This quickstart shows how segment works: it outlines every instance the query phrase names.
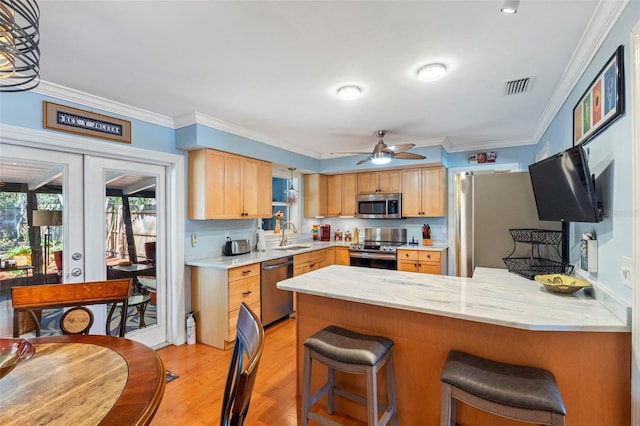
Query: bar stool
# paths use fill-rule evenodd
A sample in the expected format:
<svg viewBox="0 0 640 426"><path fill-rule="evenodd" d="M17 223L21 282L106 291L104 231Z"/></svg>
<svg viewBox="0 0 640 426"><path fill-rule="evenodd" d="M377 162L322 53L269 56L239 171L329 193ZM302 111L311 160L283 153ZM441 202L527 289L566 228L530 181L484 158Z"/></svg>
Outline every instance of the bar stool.
<svg viewBox="0 0 640 426"><path fill-rule="evenodd" d="M551 372L540 368L503 363L481 358L461 351L451 350L441 374L442 388L441 415L441 426L456 426L456 401L458 400L482 410L503 417L525 422L554 426L564 426L566 410L554 376Z"/></svg>
<svg viewBox="0 0 640 426"><path fill-rule="evenodd" d="M393 341L384 337L361 334L335 326L328 326L308 338L304 343L305 348L302 398L303 426L307 426L309 419L325 425L335 425L335 422L317 413L310 412L311 407L326 393L328 393L327 412L333 415L334 407L334 393L367 406L369 425L382 426L390 423L397 426L397 412L393 349ZM366 375L367 391L367 399L361 396L334 385L335 370L353 374ZM315 395L311 395L311 383L312 359L325 364L328 368L328 380ZM377 391L377 373L386 363L387 400L387 406L378 402ZM379 410L384 411L379 419Z"/></svg>

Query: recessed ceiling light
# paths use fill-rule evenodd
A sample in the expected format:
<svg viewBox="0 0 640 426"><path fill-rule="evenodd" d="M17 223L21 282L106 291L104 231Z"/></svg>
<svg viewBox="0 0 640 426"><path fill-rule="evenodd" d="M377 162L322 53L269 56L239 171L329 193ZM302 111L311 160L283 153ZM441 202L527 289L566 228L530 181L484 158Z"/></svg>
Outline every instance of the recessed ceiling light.
<svg viewBox="0 0 640 426"><path fill-rule="evenodd" d="M353 85L348 85L338 88L337 93L338 97L343 100L354 100L358 99L361 95L362 91L361 91L360 87Z"/></svg>
<svg viewBox="0 0 640 426"><path fill-rule="evenodd" d="M513 14L517 13L520 1L518 0L505 0L503 7L501 8L501 12L505 14Z"/></svg>
<svg viewBox="0 0 640 426"><path fill-rule="evenodd" d="M417 73L419 79L423 81L435 81L443 77L446 73L446 65L439 63L432 63L424 66L419 69Z"/></svg>

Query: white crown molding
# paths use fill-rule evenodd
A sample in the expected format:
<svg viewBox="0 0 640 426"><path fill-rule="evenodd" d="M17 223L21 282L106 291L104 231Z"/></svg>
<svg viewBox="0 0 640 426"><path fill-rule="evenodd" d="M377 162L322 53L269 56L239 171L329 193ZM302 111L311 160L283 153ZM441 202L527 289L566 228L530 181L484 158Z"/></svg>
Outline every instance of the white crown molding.
<svg viewBox="0 0 640 426"><path fill-rule="evenodd" d="M532 135L533 141L539 141L557 114L584 73L612 28L615 24L623 10L628 4L629 0L614 1L600 0L586 28L576 49L563 73L557 86L539 120Z"/></svg>
<svg viewBox="0 0 640 426"><path fill-rule="evenodd" d="M472 151L483 151L492 149L507 148L522 146L533 145L537 142L530 138L522 138L518 139L507 139L489 142L483 141L479 142L465 143L453 145L449 143L445 150L449 153Z"/></svg>
<svg viewBox="0 0 640 426"><path fill-rule="evenodd" d="M173 119L163 115L148 111L111 100L45 81L41 81L38 87L33 90L34 92L66 101L75 103L128 117L163 126L173 128Z"/></svg>
<svg viewBox="0 0 640 426"><path fill-rule="evenodd" d="M307 147L303 147L285 142L256 132L241 126L231 123L194 111L184 115L174 118L174 128L180 128L195 124L203 125L211 128L229 133L282 149L310 157L317 158L321 158L322 153L318 151L312 150Z"/></svg>

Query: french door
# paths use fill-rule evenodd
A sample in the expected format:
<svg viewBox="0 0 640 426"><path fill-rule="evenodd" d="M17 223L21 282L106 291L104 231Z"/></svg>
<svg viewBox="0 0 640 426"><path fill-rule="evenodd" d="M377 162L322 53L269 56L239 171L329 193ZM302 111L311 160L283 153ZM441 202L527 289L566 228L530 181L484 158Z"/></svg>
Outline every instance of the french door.
<svg viewBox="0 0 640 426"><path fill-rule="evenodd" d="M133 292L141 304L130 308L138 318L132 325L127 327L127 337L154 347L166 341L167 330L166 299L166 254L165 248L166 222L166 189L165 168L157 165L111 159L86 155L84 161L85 216L84 222L85 236L86 265L90 281L112 278L131 277L134 283ZM153 253L143 250L149 243L154 247ZM120 220L113 218L120 215Z"/></svg>
<svg viewBox="0 0 640 426"><path fill-rule="evenodd" d="M166 238L167 232L166 171L164 166L110 159L102 157L27 147L3 143L0 147L0 167L15 169L16 178L22 176L23 183L30 191L37 189L40 185L51 184L62 189L59 195L60 203L54 209L61 210L62 224L55 229L55 235L59 237L62 250L62 270L59 275L61 282L68 283L108 279L106 213L108 189L119 191L128 196L140 192L154 197L144 197L152 206L155 219L148 236L154 235L155 247L153 259L145 259L142 248L135 259L128 259L134 266L142 258L151 277L145 281L149 290L142 288L135 274L131 274L137 290L149 294L153 293L153 304L150 298L145 304L146 314L152 316L145 327L140 327L140 311L132 310L133 316L138 315L138 321L129 329L126 337L154 347L167 343L167 295ZM104 335L107 319L107 305L93 306L94 324L90 332Z"/></svg>

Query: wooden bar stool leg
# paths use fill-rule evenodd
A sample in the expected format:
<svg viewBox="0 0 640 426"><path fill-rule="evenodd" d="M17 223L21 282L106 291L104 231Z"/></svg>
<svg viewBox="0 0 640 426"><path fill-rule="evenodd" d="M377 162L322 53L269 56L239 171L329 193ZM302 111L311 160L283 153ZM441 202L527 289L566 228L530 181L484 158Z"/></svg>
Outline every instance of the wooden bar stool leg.
<svg viewBox="0 0 640 426"><path fill-rule="evenodd" d="M378 409L377 386L377 372L375 367L367 367L366 370L367 397L368 417L368 425L378 426Z"/></svg>
<svg viewBox="0 0 640 426"><path fill-rule="evenodd" d="M397 413L397 402L395 382L395 369L393 352L391 352L389 359L387 362L386 371L387 384L388 402L389 407L395 407L395 411L391 419L391 424L394 426L398 426Z"/></svg>
<svg viewBox="0 0 640 426"><path fill-rule="evenodd" d="M328 384L329 388L328 390L327 411L330 415L334 413L334 393L335 369L329 366L328 367Z"/></svg>
<svg viewBox="0 0 640 426"><path fill-rule="evenodd" d="M308 426L308 416L310 408L310 403L311 397L310 393L311 389L311 377L312 361L310 351L308 348L305 348L304 355L304 365L303 369L304 373L303 382L302 399L302 403L303 413L301 413L303 418L302 421L302 426Z"/></svg>
<svg viewBox="0 0 640 426"><path fill-rule="evenodd" d="M451 389L451 385L446 383L442 383L441 392L441 426L456 426L456 400L452 396Z"/></svg>

